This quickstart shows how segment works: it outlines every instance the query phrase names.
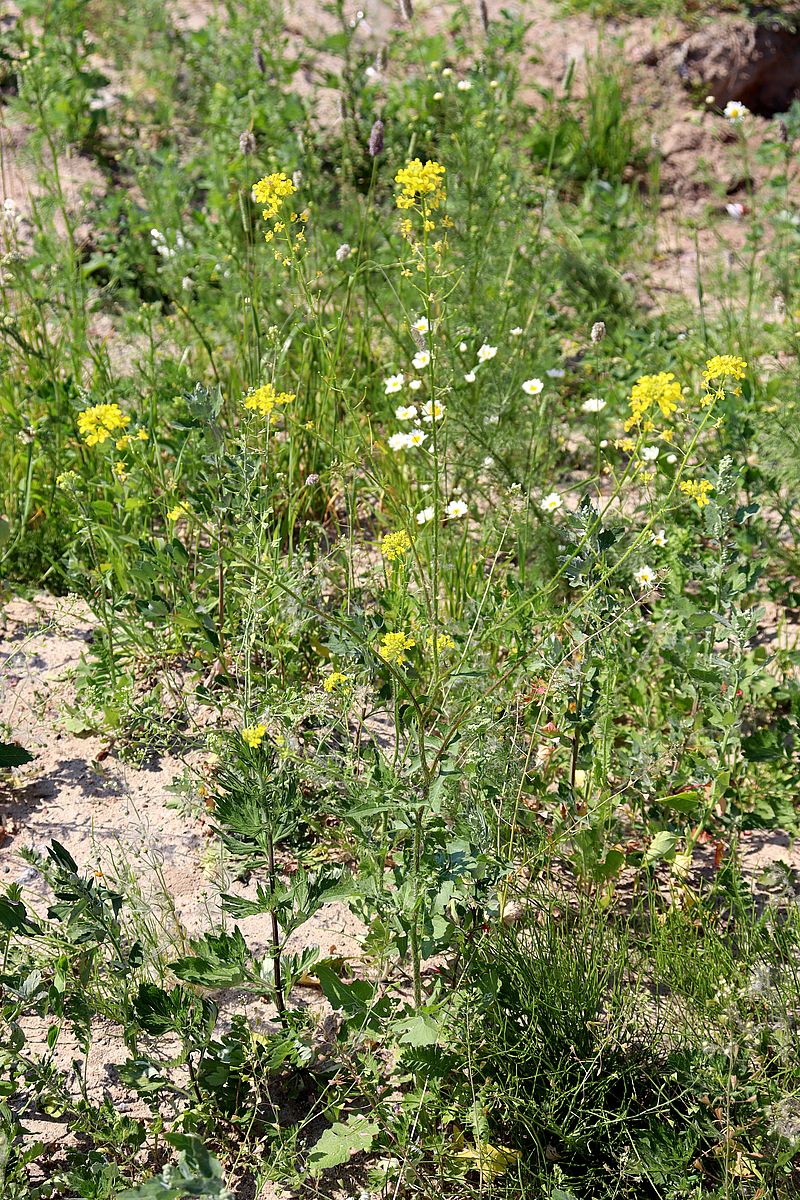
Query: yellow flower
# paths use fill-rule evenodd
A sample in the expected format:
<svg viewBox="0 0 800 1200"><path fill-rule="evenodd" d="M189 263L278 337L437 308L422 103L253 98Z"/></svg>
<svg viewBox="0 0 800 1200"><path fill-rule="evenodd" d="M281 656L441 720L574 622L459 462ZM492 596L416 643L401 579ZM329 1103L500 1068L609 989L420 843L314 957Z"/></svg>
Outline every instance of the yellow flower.
<svg viewBox="0 0 800 1200"><path fill-rule="evenodd" d="M378 653L387 662L393 662L401 665L406 661L405 652L416 645L415 640L403 632L386 633L382 638Z"/></svg>
<svg viewBox="0 0 800 1200"><path fill-rule="evenodd" d="M326 677L323 683L324 690L328 693L332 693L341 688L344 688L349 681L349 677L345 674L339 671L335 671Z"/></svg>
<svg viewBox="0 0 800 1200"><path fill-rule="evenodd" d="M437 652L447 649L451 649L455 647L455 643L452 637L447 632L439 632L439 633L431 635L426 639L426 646L432 650L435 644Z"/></svg>
<svg viewBox="0 0 800 1200"><path fill-rule="evenodd" d="M245 408L259 412L263 416L269 415L275 407L288 404L295 400L297 394L284 392L278 393L271 383L267 383L246 396L244 400Z"/></svg>
<svg viewBox="0 0 800 1200"><path fill-rule="evenodd" d="M681 387L672 372L662 372L658 374L640 377L633 386L629 402L631 414L624 426L626 431L640 423L642 418L655 403L659 407L664 417L668 417L676 411L682 396Z"/></svg>
<svg viewBox="0 0 800 1200"><path fill-rule="evenodd" d="M126 465L123 461L119 460L115 462L113 469L120 482L124 482L128 476Z"/></svg>
<svg viewBox="0 0 800 1200"><path fill-rule="evenodd" d="M400 169L395 177L395 182L401 186L396 198L397 207L401 209L409 209L416 206L424 197L427 209L436 209L446 196L442 181L445 174L445 168L437 162L429 160L423 165L420 159L416 158L408 163L406 167Z"/></svg>
<svg viewBox="0 0 800 1200"><path fill-rule="evenodd" d="M123 413L117 403L96 405L80 413L77 419L79 433L88 446L102 444L118 430L123 430L129 423L131 419L129 415Z"/></svg>
<svg viewBox="0 0 800 1200"><path fill-rule="evenodd" d="M267 731L263 724L258 724L254 726L244 727L241 731L241 735L245 743L252 749L257 749L261 744Z"/></svg>
<svg viewBox="0 0 800 1200"><path fill-rule="evenodd" d="M179 502L166 513L168 520L175 522L190 513L190 506L185 502Z"/></svg>
<svg viewBox="0 0 800 1200"><path fill-rule="evenodd" d="M143 428L139 428L136 434L136 438L141 441L147 441L149 438L149 434L147 430Z"/></svg>
<svg viewBox="0 0 800 1200"><path fill-rule="evenodd" d="M709 504L709 493L713 490L712 485L708 480L693 481L691 480L685 480L680 483L680 491L685 495L694 500L700 509Z"/></svg>
<svg viewBox="0 0 800 1200"><path fill-rule="evenodd" d="M287 198L295 193L296 189L291 179L284 172L277 172L264 177L253 186L253 198L255 202L264 206L263 216L266 220L275 216L279 211Z"/></svg>
<svg viewBox="0 0 800 1200"><path fill-rule="evenodd" d="M747 362L738 356L728 355L717 355L707 361L703 374L703 379L706 385L713 380L725 377L729 377L735 380L741 380L745 378Z"/></svg>
<svg viewBox="0 0 800 1200"><path fill-rule="evenodd" d="M408 534L405 530L400 530L392 533L385 534L382 539L381 545L381 549L384 556L388 561L395 561L402 558L411 548L412 542Z"/></svg>
<svg viewBox="0 0 800 1200"><path fill-rule="evenodd" d="M116 441L116 449L120 451L126 450L131 441L131 434L125 434Z"/></svg>

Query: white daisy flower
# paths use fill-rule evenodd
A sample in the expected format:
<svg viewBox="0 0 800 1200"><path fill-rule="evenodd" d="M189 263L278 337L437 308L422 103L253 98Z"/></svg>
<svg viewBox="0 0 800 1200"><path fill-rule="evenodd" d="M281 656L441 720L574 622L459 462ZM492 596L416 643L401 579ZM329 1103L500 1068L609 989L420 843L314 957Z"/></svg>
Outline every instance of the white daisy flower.
<svg viewBox="0 0 800 1200"><path fill-rule="evenodd" d="M641 447L641 458L646 462L653 462L658 458L660 451L658 446L653 445Z"/></svg>
<svg viewBox="0 0 800 1200"><path fill-rule="evenodd" d="M421 429L415 427L408 436L410 447L419 447L423 445L428 435Z"/></svg>
<svg viewBox="0 0 800 1200"><path fill-rule="evenodd" d="M444 415L445 411L445 407L438 402L427 401L422 408L422 415L424 420L428 423L434 420L440 420Z"/></svg>
<svg viewBox="0 0 800 1200"><path fill-rule="evenodd" d="M404 373L397 373L399 374L389 376L384 382L385 388L385 394L389 395L399 392L402 388L405 381Z"/></svg>
<svg viewBox="0 0 800 1200"><path fill-rule="evenodd" d="M461 91L467 91L471 89L472 85L470 81L465 79L460 79L457 84L457 89Z"/></svg>
<svg viewBox="0 0 800 1200"><path fill-rule="evenodd" d="M521 386L524 393L530 396L537 396L543 391L544 385L542 380L538 378L533 378L523 382Z"/></svg>
<svg viewBox="0 0 800 1200"><path fill-rule="evenodd" d="M425 525L435 518L435 510L434 506L428 506L420 510L416 515L416 522L420 525Z"/></svg>
<svg viewBox="0 0 800 1200"><path fill-rule="evenodd" d="M430 352L426 350L420 350L415 355L412 361L414 368L418 370L422 370L430 364L431 358Z"/></svg>
<svg viewBox="0 0 800 1200"><path fill-rule="evenodd" d="M591 397L584 402L581 407L582 411L586 413L593 414L600 413L606 406L606 401L600 397Z"/></svg>
<svg viewBox="0 0 800 1200"><path fill-rule="evenodd" d="M430 326L427 318L425 316L418 318L412 323L411 328L420 335L428 334Z"/></svg>
<svg viewBox="0 0 800 1200"><path fill-rule="evenodd" d="M388 437L388 445L393 452L399 452L407 449L411 447L410 435L405 432L397 432Z"/></svg>
<svg viewBox="0 0 800 1200"><path fill-rule="evenodd" d="M666 547L667 541L665 529L651 531L650 538L654 545L660 548Z"/></svg>
<svg viewBox="0 0 800 1200"><path fill-rule="evenodd" d="M635 583L643 590L650 588L656 579L656 573L650 566L644 565L637 570L634 574Z"/></svg>
<svg viewBox="0 0 800 1200"><path fill-rule="evenodd" d="M447 505L445 511L448 518L455 519L465 516L468 512L468 506L463 500L451 500Z"/></svg>
<svg viewBox="0 0 800 1200"><path fill-rule="evenodd" d="M409 381L409 387L412 391L416 391L420 389L422 385L422 379L413 379Z"/></svg>
<svg viewBox="0 0 800 1200"><path fill-rule="evenodd" d="M417 408L413 405L409 405L407 406L399 406L395 411L395 415L398 420L413 420L417 415Z"/></svg>
<svg viewBox="0 0 800 1200"><path fill-rule="evenodd" d="M560 495L556 492L552 492L543 497L540 502L540 506L544 512L551 513L556 511L562 507L563 501Z"/></svg>
<svg viewBox="0 0 800 1200"><path fill-rule="evenodd" d="M475 370L465 373L464 378L465 382L470 383L475 382L476 377Z"/></svg>
<svg viewBox="0 0 800 1200"><path fill-rule="evenodd" d="M482 363L493 359L496 355L497 351L497 347L484 343L478 350L477 355L479 362Z"/></svg>
<svg viewBox="0 0 800 1200"><path fill-rule="evenodd" d="M737 123L743 121L749 114L749 110L741 101L735 100L730 100L726 105L724 111L724 115L730 122Z"/></svg>

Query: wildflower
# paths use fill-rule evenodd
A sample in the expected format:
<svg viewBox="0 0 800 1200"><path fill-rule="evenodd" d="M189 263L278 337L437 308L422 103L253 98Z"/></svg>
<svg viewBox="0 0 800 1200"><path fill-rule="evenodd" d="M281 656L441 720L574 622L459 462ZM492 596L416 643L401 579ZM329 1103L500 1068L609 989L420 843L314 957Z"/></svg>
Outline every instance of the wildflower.
<svg viewBox="0 0 800 1200"><path fill-rule="evenodd" d="M277 407L292 403L295 399L297 394L285 392L278 392L270 382L249 393L244 399L243 404L246 409L257 411L262 416L267 416Z"/></svg>
<svg viewBox="0 0 800 1200"><path fill-rule="evenodd" d="M590 414L596 414L601 412L606 407L606 403L605 399L598 397L591 397L584 402L581 407L583 412Z"/></svg>
<svg viewBox="0 0 800 1200"><path fill-rule="evenodd" d="M444 92L438 91L433 94L432 100L437 101L441 101L444 97Z"/></svg>
<svg viewBox="0 0 800 1200"><path fill-rule="evenodd" d="M296 189L291 179L284 172L277 172L264 177L253 186L252 193L255 202L264 206L263 215L266 220L277 215L287 198L294 194Z"/></svg>
<svg viewBox="0 0 800 1200"><path fill-rule="evenodd" d="M479 363L483 363L492 359L496 356L497 351L497 347L484 343L478 350L477 355Z"/></svg>
<svg viewBox="0 0 800 1200"><path fill-rule="evenodd" d="M464 501L458 500L451 500L447 505L445 509L446 516L451 519L458 519L468 514L468 506Z"/></svg>
<svg viewBox="0 0 800 1200"><path fill-rule="evenodd" d="M383 555L388 561L393 562L403 558L407 552L411 549L412 543L408 533L404 530L400 530L383 535L381 543L381 550Z"/></svg>
<svg viewBox="0 0 800 1200"><path fill-rule="evenodd" d="M256 141L252 131L248 129L242 132L239 137L239 145L240 153L246 156L254 154L256 150Z"/></svg>
<svg viewBox="0 0 800 1200"><path fill-rule="evenodd" d="M642 565L634 574L635 581L639 588L643 590L650 588L656 579L656 573L649 565Z"/></svg>
<svg viewBox="0 0 800 1200"><path fill-rule="evenodd" d="M191 511L189 505L185 502L179 502L168 511L167 512L167 519L172 522L176 522L183 517L188 515Z"/></svg>
<svg viewBox="0 0 800 1200"><path fill-rule="evenodd" d="M415 391L419 390L422 386L422 379L416 378L409 381L409 385L410 390Z"/></svg>
<svg viewBox="0 0 800 1200"><path fill-rule="evenodd" d="M382 153L384 146L384 123L378 118L374 123L371 130L368 145L368 153L374 159Z"/></svg>
<svg viewBox="0 0 800 1200"><path fill-rule="evenodd" d="M430 352L426 350L420 350L415 355L412 361L414 368L418 370L422 370L430 364L431 358Z"/></svg>
<svg viewBox="0 0 800 1200"><path fill-rule="evenodd" d="M426 640L426 646L431 649L435 648L437 652L448 649L455 649L455 642L451 635L445 632L439 632L428 636Z"/></svg>
<svg viewBox="0 0 800 1200"><path fill-rule="evenodd" d="M590 336L592 343L596 344L603 340L606 335L606 327L604 321L600 321L593 324L590 334Z"/></svg>
<svg viewBox="0 0 800 1200"><path fill-rule="evenodd" d="M538 378L533 378L522 382L522 389L524 393L530 396L537 396L543 391L544 385L542 380Z"/></svg>
<svg viewBox="0 0 800 1200"><path fill-rule="evenodd" d="M410 436L407 432L397 432L388 437L388 444L390 449L394 452L403 451L411 447Z"/></svg>
<svg viewBox="0 0 800 1200"><path fill-rule="evenodd" d="M641 454L643 461L648 462L654 462L659 456L659 447L654 445L642 447Z"/></svg>
<svg viewBox="0 0 800 1200"><path fill-rule="evenodd" d="M514 337L518 337L522 335L523 331L522 327L517 326L510 330L510 336Z"/></svg>
<svg viewBox="0 0 800 1200"><path fill-rule="evenodd" d="M387 662L402 665L406 660L406 652L416 645L415 640L403 632L393 632L383 635L378 653Z"/></svg>
<svg viewBox="0 0 800 1200"><path fill-rule="evenodd" d="M320 482L320 474L313 472L307 476L305 480L305 487L312 487Z"/></svg>
<svg viewBox="0 0 800 1200"><path fill-rule="evenodd" d="M666 547L667 543L666 533L664 529L650 531L650 541L656 546L660 548Z"/></svg>
<svg viewBox="0 0 800 1200"><path fill-rule="evenodd" d="M352 248L349 243L344 242L338 247L335 253L335 257L338 262L344 261L352 255Z"/></svg>
<svg viewBox="0 0 800 1200"><path fill-rule="evenodd" d="M416 513L416 522L421 526L426 524L435 518L435 510L434 506L428 506Z"/></svg>
<svg viewBox="0 0 800 1200"><path fill-rule="evenodd" d="M147 430L143 428L139 428L136 433L136 439L141 441L145 441L149 440L149 434Z"/></svg>
<svg viewBox="0 0 800 1200"><path fill-rule="evenodd" d="M677 457L673 452L667 456L666 460L668 464L672 465L677 462Z"/></svg>
<svg viewBox="0 0 800 1200"><path fill-rule="evenodd" d="M656 404L665 417L669 417L677 408L682 396L681 387L672 372L662 372L658 374L640 377L633 386L629 402L631 415L625 423L626 431L640 423L643 416Z"/></svg>
<svg viewBox="0 0 800 1200"><path fill-rule="evenodd" d="M723 114L727 119L733 123L741 123L749 114L749 110L741 101L735 100L727 101Z"/></svg>
<svg viewBox="0 0 800 1200"><path fill-rule="evenodd" d="M252 749L257 749L261 744L267 732L266 727L262 723L257 725L242 728L241 735L245 743Z"/></svg>
<svg viewBox="0 0 800 1200"><path fill-rule="evenodd" d="M329 694L334 692L338 689L343 689L349 681L349 677L345 674L339 671L334 671L326 677L323 683L324 690Z"/></svg>
<svg viewBox="0 0 800 1200"><path fill-rule="evenodd" d="M129 415L123 413L117 403L96 405L80 413L77 418L78 430L85 443L89 446L103 443L114 433L125 428L129 423L131 419Z"/></svg>
<svg viewBox="0 0 800 1200"><path fill-rule="evenodd" d="M69 491L75 486L78 480L78 473L72 470L60 473L56 478L56 485L60 490Z"/></svg>
<svg viewBox="0 0 800 1200"><path fill-rule="evenodd" d="M427 438L427 434L421 429L414 429L408 434L409 446L413 448L422 446Z"/></svg>
<svg viewBox="0 0 800 1200"><path fill-rule="evenodd" d="M731 355L717 355L707 361L703 374L703 381L707 385L714 380L725 377L729 377L738 381L744 379L746 374L747 362L740 357Z"/></svg>
<svg viewBox="0 0 800 1200"><path fill-rule="evenodd" d="M120 482L125 482L128 476L127 468L124 461L119 460L114 463L113 470Z"/></svg>
<svg viewBox="0 0 800 1200"><path fill-rule="evenodd" d="M461 353L465 353L467 351L468 347L466 343L462 341L459 345L459 350Z"/></svg>
<svg viewBox="0 0 800 1200"><path fill-rule="evenodd" d="M554 378L559 379L564 377L566 373L564 369L560 368L551 368L546 371L546 375L550 378Z"/></svg>
<svg viewBox="0 0 800 1200"><path fill-rule="evenodd" d="M473 383L476 379L476 375L474 370L464 374L464 378L465 382L469 383Z"/></svg>
<svg viewBox="0 0 800 1200"><path fill-rule="evenodd" d="M401 390L405 381L404 373L399 373L389 376L384 382L386 396L387 395L395 394Z"/></svg>
<svg viewBox="0 0 800 1200"><path fill-rule="evenodd" d="M540 502L540 506L544 512L553 513L562 507L563 501L560 495L556 492L552 492L543 497Z"/></svg>
<svg viewBox="0 0 800 1200"><path fill-rule="evenodd" d="M423 406L422 411L423 420L429 423L434 420L438 421L445 415L445 407L438 402L427 401Z"/></svg>
<svg viewBox="0 0 800 1200"><path fill-rule="evenodd" d="M457 89L461 91L466 91L470 90L472 85L470 81L465 79L460 79L457 84Z"/></svg>
<svg viewBox="0 0 800 1200"><path fill-rule="evenodd" d="M445 167L435 161L428 160L423 167L420 159L416 158L408 163L406 167L400 169L395 177L395 182L400 185L400 190L396 198L397 207L401 209L409 209L415 206L424 198L426 205L429 209L436 209L446 198L442 181L445 174Z"/></svg>
<svg viewBox="0 0 800 1200"><path fill-rule="evenodd" d="M709 494L713 489L712 484L707 480L694 481L692 480L685 480L680 483L680 489L683 494L695 501L700 509L709 504Z"/></svg>
<svg viewBox="0 0 800 1200"><path fill-rule="evenodd" d="M417 409L415 405L409 405L407 406L399 406L395 411L395 415L398 420L413 420L417 415Z"/></svg>
<svg viewBox="0 0 800 1200"><path fill-rule="evenodd" d="M487 455L483 460L483 466L488 469L494 466L495 461L493 457Z"/></svg>
<svg viewBox="0 0 800 1200"><path fill-rule="evenodd" d="M115 445L117 450L122 451L127 449L132 439L132 435L126 434L116 441Z"/></svg>
<svg viewBox="0 0 800 1200"><path fill-rule="evenodd" d="M428 333L430 328L428 320L426 317L419 317L411 324L411 329L415 332L421 335L424 335Z"/></svg>

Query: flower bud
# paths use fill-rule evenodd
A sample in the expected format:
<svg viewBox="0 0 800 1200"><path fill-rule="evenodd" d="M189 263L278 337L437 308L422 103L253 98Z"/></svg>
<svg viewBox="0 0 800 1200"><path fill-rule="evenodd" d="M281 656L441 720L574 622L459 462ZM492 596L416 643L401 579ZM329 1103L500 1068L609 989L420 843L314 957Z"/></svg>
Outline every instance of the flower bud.
<svg viewBox="0 0 800 1200"><path fill-rule="evenodd" d="M590 335L592 343L596 344L603 340L606 334L606 327L604 321L600 321L593 324Z"/></svg>

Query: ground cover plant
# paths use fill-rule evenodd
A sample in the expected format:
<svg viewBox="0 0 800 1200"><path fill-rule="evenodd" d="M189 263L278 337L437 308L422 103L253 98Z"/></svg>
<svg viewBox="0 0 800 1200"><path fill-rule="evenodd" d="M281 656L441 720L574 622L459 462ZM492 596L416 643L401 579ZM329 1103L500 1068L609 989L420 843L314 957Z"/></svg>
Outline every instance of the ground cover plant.
<svg viewBox="0 0 800 1200"><path fill-rule="evenodd" d="M553 69L530 13L454 3L435 13L313 5L296 18L276 5L233 0L194 19L164 4L25 0L7 23L2 50L3 180L0 348L0 555L5 622L0 798L7 872L0 898L0 1192L10 1200L322 1197L523 1197L574 1200L794 1197L800 1189L800 931L790 845L797 828L797 360L800 319L796 148L800 108L758 118L740 100L680 92L689 130L705 130L721 165L681 234L692 255L691 288L654 303L674 167L650 125L657 106L614 28ZM176 900L163 853L144 857L92 799L112 764L139 781L168 760L171 827L195 831L205 901L189 922ZM77 848L68 819L26 838L37 780L56 812L76 765L44 769L48 745L64 736L98 746L81 789L93 831ZM75 604L88 625L80 656L45 672L36 657ZM785 855L756 872L746 850L757 835L785 838ZM51 618L11 629L13 604L46 592ZM562 11L544 13L558 40ZM22 720L23 674L34 679Z"/></svg>

